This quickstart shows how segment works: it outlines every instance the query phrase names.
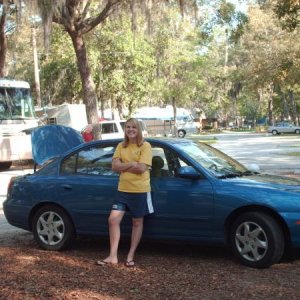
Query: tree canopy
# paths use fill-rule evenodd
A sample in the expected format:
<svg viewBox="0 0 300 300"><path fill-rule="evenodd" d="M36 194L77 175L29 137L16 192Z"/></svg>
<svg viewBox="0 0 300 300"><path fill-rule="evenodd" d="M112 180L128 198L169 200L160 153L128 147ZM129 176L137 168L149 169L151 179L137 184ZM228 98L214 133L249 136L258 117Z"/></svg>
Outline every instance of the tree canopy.
<svg viewBox="0 0 300 300"><path fill-rule="evenodd" d="M42 105L84 102L86 105L90 123L94 123L107 107L115 111L122 117L129 117L139 106L150 105L166 106L172 104L176 115L176 107L184 107L199 111L203 111L208 119L216 119L226 127L231 121L241 125L245 120L253 125L271 123L277 120L290 120L298 124L300 107L299 70L298 15L299 5L296 1L249 1L247 13L238 11L234 4L226 0L168 1L141 0L129 1L102 1L98 0L72 1L39 1L28 1L22 12L22 24L8 33L4 30L5 41L2 37L0 42L7 42L7 53L4 62L7 72L10 76L29 79L34 85L34 75L32 65L32 54L24 49L32 48L31 37L32 23L25 21L40 13L44 20L35 24L39 57ZM18 10L16 5L14 10L2 15L16 23ZM46 48L42 45L45 36Z"/></svg>

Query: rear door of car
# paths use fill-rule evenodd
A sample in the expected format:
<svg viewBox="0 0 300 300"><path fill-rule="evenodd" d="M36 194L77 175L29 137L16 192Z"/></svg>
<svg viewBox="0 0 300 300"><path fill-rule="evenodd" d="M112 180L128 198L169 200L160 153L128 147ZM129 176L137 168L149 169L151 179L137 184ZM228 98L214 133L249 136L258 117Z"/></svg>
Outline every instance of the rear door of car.
<svg viewBox="0 0 300 300"><path fill-rule="evenodd" d="M111 170L111 163L117 142L112 143L94 144L88 146L74 153L63 160L61 165L60 188L60 197L62 205L69 211L71 215L78 233L101 234L107 234L107 220L117 191L118 179L119 174Z"/></svg>

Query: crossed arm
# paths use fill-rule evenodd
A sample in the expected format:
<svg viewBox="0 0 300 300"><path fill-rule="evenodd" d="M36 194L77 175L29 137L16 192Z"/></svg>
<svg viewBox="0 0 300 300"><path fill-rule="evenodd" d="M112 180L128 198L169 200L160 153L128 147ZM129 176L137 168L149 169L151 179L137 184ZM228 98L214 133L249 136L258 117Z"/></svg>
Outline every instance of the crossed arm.
<svg viewBox="0 0 300 300"><path fill-rule="evenodd" d="M118 158L114 158L112 161L112 169L113 171L122 172L130 172L136 174L141 174L148 170L148 166L144 163L134 162L129 162L125 163L123 162Z"/></svg>

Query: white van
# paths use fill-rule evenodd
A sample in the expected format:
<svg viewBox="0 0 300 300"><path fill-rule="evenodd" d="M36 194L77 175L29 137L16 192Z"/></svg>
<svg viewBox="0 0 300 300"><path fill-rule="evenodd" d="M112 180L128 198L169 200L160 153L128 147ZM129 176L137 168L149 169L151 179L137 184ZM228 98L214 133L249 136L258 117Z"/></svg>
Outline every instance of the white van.
<svg viewBox="0 0 300 300"><path fill-rule="evenodd" d="M102 140L106 140L120 138L124 138L124 128L126 120L104 120L99 122L99 124L93 124L93 126L95 126L99 125L100 129L101 135ZM149 136L148 135L147 129L145 123L141 120L139 120L142 130L144 138L145 137ZM86 127L80 132L82 133L85 131Z"/></svg>
<svg viewBox="0 0 300 300"><path fill-rule="evenodd" d="M187 115L183 116L178 116L176 117L176 121L177 131L178 137L183 138L187 133L187 135L192 134L197 134L199 131L199 124L195 123L193 118L192 115Z"/></svg>

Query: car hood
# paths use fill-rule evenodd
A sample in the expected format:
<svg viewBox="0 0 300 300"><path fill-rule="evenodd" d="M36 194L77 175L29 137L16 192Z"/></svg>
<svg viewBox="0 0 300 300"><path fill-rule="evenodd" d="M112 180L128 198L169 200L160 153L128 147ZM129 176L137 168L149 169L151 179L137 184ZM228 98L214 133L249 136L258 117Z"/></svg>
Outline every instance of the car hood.
<svg viewBox="0 0 300 300"><path fill-rule="evenodd" d="M56 157L64 153L74 147L84 142L81 134L72 128L60 125L48 125L40 127L33 130L31 134L32 149L33 161L39 165L43 164L48 160L54 157Z"/></svg>
<svg viewBox="0 0 300 300"><path fill-rule="evenodd" d="M273 189L298 192L300 193L300 179L283 176L263 174L254 174L256 175L245 176L227 179L222 179L226 181L240 185L247 186L248 184L252 186L253 188L254 184L256 187Z"/></svg>

